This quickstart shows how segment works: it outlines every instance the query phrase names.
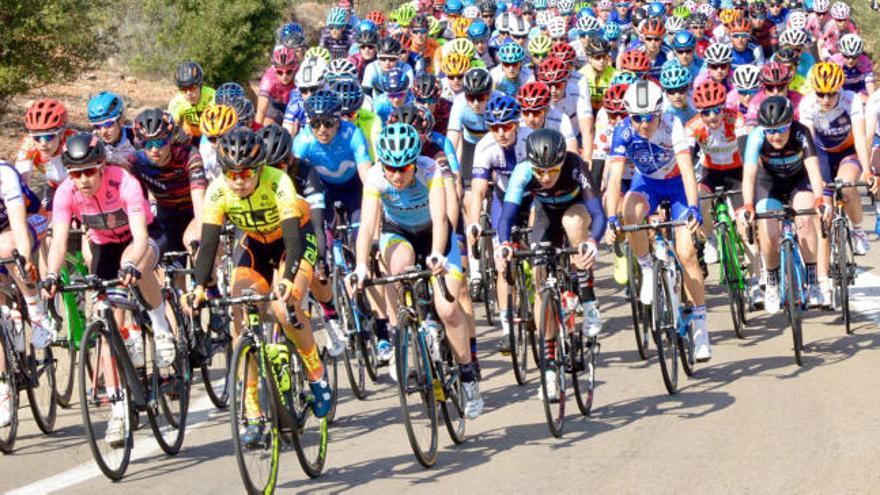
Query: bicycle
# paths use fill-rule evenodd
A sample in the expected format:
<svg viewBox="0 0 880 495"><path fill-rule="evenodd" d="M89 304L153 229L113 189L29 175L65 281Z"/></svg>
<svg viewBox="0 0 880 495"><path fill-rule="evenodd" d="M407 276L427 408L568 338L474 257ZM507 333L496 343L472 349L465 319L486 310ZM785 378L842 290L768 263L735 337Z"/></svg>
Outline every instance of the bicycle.
<svg viewBox="0 0 880 495"><path fill-rule="evenodd" d="M15 284L0 285L0 296L5 300L0 308L0 361L6 364L0 376L0 383L5 383L9 391L10 397L11 416L9 425L0 427L0 452L9 454L13 451L16 439L18 424L19 392L23 389L26 393L31 411L38 427L45 435L53 432L56 419L57 407L55 392L55 360L50 346L40 350L27 343L25 338L29 331L24 327L31 327L24 296ZM0 259L0 266L15 265L23 281L29 280L25 268L25 259L14 249L11 257ZM20 348L15 344L22 343Z"/></svg>
<svg viewBox="0 0 880 495"><path fill-rule="evenodd" d="M149 307L137 287L130 287L129 292L133 299L111 296L105 293L106 289L123 285L120 279L102 280L93 274L56 288L61 293L96 291L100 293L93 307L93 317L87 326L80 343L80 353L77 373L81 413L89 446L98 467L107 478L117 481L123 477L129 464L134 442L133 432L139 412L146 412L154 436L161 449L168 455L177 455L183 443L188 412L191 377L188 354L182 345L183 339L177 338L176 357L172 365L165 369L160 369L156 361L153 334L145 309ZM128 314L136 327L142 329L146 346L143 367L135 367L128 352L114 316L117 309ZM120 444L105 443L106 429L115 409L124 414L124 432ZM58 318L57 308L50 303L51 312Z"/></svg>
<svg viewBox="0 0 880 495"><path fill-rule="evenodd" d="M782 221L782 238L780 242L780 270L779 279L780 301L785 309L786 315L792 330L795 361L798 366L802 366L802 355L803 347L802 324L803 312L807 307L808 302L806 269L799 247L794 217L816 215L815 210L811 209L796 210L789 205L784 205L781 211L776 210L767 212L757 213L754 219L776 219ZM754 229L751 225L748 232L750 243L754 241Z"/></svg>
<svg viewBox="0 0 880 495"><path fill-rule="evenodd" d="M479 295L474 300L482 299L485 309L488 326L494 326L494 316L497 309L497 288L496 283L497 271L494 261L494 250L493 239L496 231L491 227L491 221L489 210L491 206L490 197L494 186L490 182L487 196L483 198L479 222L480 236L471 247L471 253L479 261L480 281L479 289L475 295Z"/></svg>
<svg viewBox="0 0 880 495"><path fill-rule="evenodd" d="M531 268L526 258L514 258L506 265L504 275L509 287L507 299L507 319L511 327L508 336L510 342L511 360L517 385L524 385L527 380L528 347L531 346L533 362L537 364L540 360L535 339L535 328L533 314L533 298L530 294L534 293L531 277ZM528 236L531 231L530 228L513 227L511 231L511 238L514 245L528 245Z"/></svg>
<svg viewBox="0 0 880 495"><path fill-rule="evenodd" d="M848 188L871 187L868 182L852 182L836 179L833 183L827 184L825 188L833 190L833 216L830 227L831 241L831 256L830 275L834 283L834 308L841 308L846 333L851 335L850 293L850 286L854 285L857 266L851 236L851 230L849 221L846 215L843 191ZM823 231L825 226L823 222Z"/></svg>
<svg viewBox="0 0 880 495"><path fill-rule="evenodd" d="M353 270L355 255L349 246L355 246L354 233L360 224L349 224L345 209L341 201L334 204L336 224L333 230L332 253L333 265L331 277L333 288L333 301L347 337L344 359L346 373L352 392L357 399L362 400L366 399L366 379L368 375L372 383L377 382L379 363L377 353L378 342L374 331L375 319L366 300L354 304L345 284L345 277Z"/></svg>
<svg viewBox="0 0 880 495"><path fill-rule="evenodd" d="M577 281L573 279L568 256L580 252L578 247L557 248L548 242L542 242L532 249L513 251L513 258L534 258L533 266L540 267L545 277L538 291L540 302L538 321L539 368L541 376L541 387L544 410L549 430L557 438L563 435L566 395L566 373L570 374L577 405L582 415L589 416L594 398L597 361L600 344L595 337L586 339L574 323L578 307L563 304L562 292L577 291ZM547 369L555 369L557 398L550 397ZM552 332L556 337L555 352L548 352L548 337Z"/></svg>
<svg viewBox="0 0 880 495"><path fill-rule="evenodd" d="M678 384L678 364L680 359L682 368L688 377L693 376L695 363L695 346L693 334L693 314L686 300L686 294L683 289L683 271L671 243L665 238L671 238L672 229L687 225L687 220L662 221L658 220L650 223L624 226L619 231L626 233L648 230L654 231L654 241L650 251L654 276L652 290L653 298L648 311L651 316L650 329L658 355L662 378L667 391L671 395L676 392ZM662 218L669 218L668 203L661 203Z"/></svg>
<svg viewBox="0 0 880 495"><path fill-rule="evenodd" d="M745 338L744 329L747 324L746 315L746 309L750 304L745 278L743 274L747 266L745 262L745 247L738 233L735 221L731 213L733 209L729 197L742 193L739 189L726 190L722 187L717 187L712 193L700 195L700 200L706 200L712 202L715 235L718 247L721 284L726 287L728 294L729 307L736 336L741 339Z"/></svg>
<svg viewBox="0 0 880 495"><path fill-rule="evenodd" d="M364 287L400 283L402 287L402 306L398 315L399 326L395 346L399 399L409 442L415 457L422 466L429 468L436 462L438 447L438 425L437 408L441 411L448 432L455 445L464 442L466 421L464 413L465 397L459 366L455 363L445 332L433 306L433 292L429 281L432 277L432 270L421 270L417 264L398 275L364 280ZM447 288L443 277L436 277L441 294L447 302L455 301ZM363 299L363 291L358 291L358 297Z"/></svg>
<svg viewBox="0 0 880 495"><path fill-rule="evenodd" d="M63 307L61 318L54 320L56 328L60 329L58 337L52 345L60 351L54 355L56 359L56 400L62 408L70 407L73 394L80 341L86 326L86 301L81 294L65 293L55 296L61 300L61 305L56 301L56 307ZM88 268L85 263L81 250L73 244L65 257L65 263L60 270L59 279L62 284L70 283L71 278L76 276L83 277L88 274ZM69 234L79 240L86 232L82 229L70 229Z"/></svg>
<svg viewBox="0 0 880 495"><path fill-rule="evenodd" d="M326 461L328 437L328 418L315 418L311 405L314 400L301 359L293 344L279 330L279 326L263 322L259 305L275 300L273 294L256 294L251 290L245 290L242 296L209 299L202 305L215 308L230 308L237 305L243 305L246 326L232 357L229 380L232 385L229 413L237 464L241 478L248 493L272 493L275 489L280 461L279 456L282 445L293 446L302 469L311 478L319 477ZM245 445L240 434L250 421L259 421L264 434L256 444ZM260 418L246 418L245 404L248 399L246 385L249 381L256 390L254 394L260 407ZM300 325L293 311L287 315L294 327Z"/></svg>
<svg viewBox="0 0 880 495"><path fill-rule="evenodd" d="M622 241L614 243L613 248L617 257L625 257L627 265L627 289L629 299L634 332L637 345L637 350L641 359L646 360L650 357L649 350L650 334L646 314L648 308L639 299L639 289L641 285L641 269L636 258L627 242Z"/></svg>

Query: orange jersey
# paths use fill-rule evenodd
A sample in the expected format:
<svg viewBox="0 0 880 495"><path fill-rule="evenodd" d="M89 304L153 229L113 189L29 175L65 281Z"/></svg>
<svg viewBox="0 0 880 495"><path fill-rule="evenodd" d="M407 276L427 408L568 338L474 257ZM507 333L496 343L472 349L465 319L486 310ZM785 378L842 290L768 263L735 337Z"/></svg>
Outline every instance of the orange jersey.
<svg viewBox="0 0 880 495"><path fill-rule="evenodd" d="M685 133L690 142L692 148L697 147L703 152L703 162L705 169L726 170L742 167L743 162L739 152L737 140L739 136L744 136L746 131L743 117L739 112L724 108L721 115L721 125L716 129L710 129L703 121L702 117L698 114L689 121L685 128Z"/></svg>

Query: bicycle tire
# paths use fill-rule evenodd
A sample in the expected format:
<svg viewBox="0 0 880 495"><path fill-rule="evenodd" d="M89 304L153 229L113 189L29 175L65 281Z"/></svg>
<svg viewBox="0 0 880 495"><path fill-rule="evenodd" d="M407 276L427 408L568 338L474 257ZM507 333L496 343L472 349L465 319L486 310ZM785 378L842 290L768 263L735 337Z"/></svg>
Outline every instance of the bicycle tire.
<svg viewBox="0 0 880 495"><path fill-rule="evenodd" d="M209 328L205 335L209 357L203 361L201 368L201 375L208 397L216 409L224 410L228 407L230 386L229 373L232 355L232 338L229 332L228 326L218 330ZM223 361L217 362L218 358Z"/></svg>
<svg viewBox="0 0 880 495"><path fill-rule="evenodd" d="M289 396L291 400L291 406L296 422L292 439L297 458L301 467L308 477L313 479L318 477L322 474L326 459L328 439L328 417L319 418L314 415L312 405L314 400L304 366L298 353L291 349L291 352L297 354L291 358L296 360L296 368L292 370L291 383L292 387ZM270 380L274 385L274 381Z"/></svg>
<svg viewBox="0 0 880 495"><path fill-rule="evenodd" d="M638 296L642 282L641 271L636 258L628 244L626 246L626 254L628 270L628 286L630 294L629 299L634 332L637 345L638 353L642 360L647 360L650 356L650 350L649 346L650 336L650 330L646 327L646 323L644 318L645 312L645 307L640 301Z"/></svg>
<svg viewBox="0 0 880 495"><path fill-rule="evenodd" d="M327 380L331 387L332 391L331 407L326 417L329 424L333 423L336 417L338 401L338 360L330 355L327 349L324 349L321 353L321 357L322 363L326 372Z"/></svg>
<svg viewBox="0 0 880 495"><path fill-rule="evenodd" d="M684 336L677 333L677 346L682 369L687 377L693 377L695 370L695 356L693 330L693 322L690 322L687 326L686 331Z"/></svg>
<svg viewBox="0 0 880 495"><path fill-rule="evenodd" d="M497 310L497 297L496 274L494 266L492 239L487 236L481 236L480 241L480 267L482 283L481 283L483 302L486 313L486 321L491 328L495 322L494 317Z"/></svg>
<svg viewBox="0 0 880 495"><path fill-rule="evenodd" d="M510 342L511 356L511 362L514 372L515 380L518 385L524 385L527 380L527 369L529 338L527 326L528 326L528 312L527 308L523 306L523 300L518 297L519 292L517 287L511 287L507 294L508 305L507 314L510 327L507 335ZM519 280L518 276L515 280Z"/></svg>
<svg viewBox="0 0 880 495"><path fill-rule="evenodd" d="M55 377L55 363L51 345L39 351L31 344L30 352L27 356L29 371L31 382L27 388L27 394L30 408L38 428L45 434L51 434L54 430L57 414L57 399Z"/></svg>
<svg viewBox="0 0 880 495"><path fill-rule="evenodd" d="M418 462L427 469L436 462L438 450L438 428L437 407L430 362L424 340L419 333L415 319L408 314L401 318L401 325L395 348L398 371L398 394L405 427L411 448ZM425 416L419 422L417 416Z"/></svg>
<svg viewBox="0 0 880 495"><path fill-rule="evenodd" d="M12 453L16 442L18 426L19 396L18 385L16 380L14 371L10 371L10 367L13 362L13 348L12 343L7 332L8 327L5 318L0 327L0 350L3 354L6 365L6 370L0 376L0 381L6 384L8 388L10 396L10 424L0 428L0 452L7 454Z"/></svg>
<svg viewBox="0 0 880 495"><path fill-rule="evenodd" d="M721 254L721 279L728 291L728 302L735 334L740 339L745 339L744 326L744 322L741 318L741 314L740 309L743 304L743 291L740 277L740 273L735 249L726 224L720 224L716 231L716 236L720 247L719 251Z"/></svg>
<svg viewBox="0 0 880 495"><path fill-rule="evenodd" d="M369 322L368 329L363 329L361 333L361 338L357 340L360 347L360 351L365 357L365 370L372 383L377 383L379 375L378 343L378 339L375 332L375 319L371 317L366 320Z"/></svg>
<svg viewBox="0 0 880 495"><path fill-rule="evenodd" d="M102 473L108 478L114 481L122 479L129 465L133 443L133 428L131 414L132 405L126 376L121 365L121 359L129 359L127 355L119 356L110 341L110 331L100 319L88 325L84 332L80 347L81 357L79 361L77 374L81 414L87 440L94 459ZM122 447L106 446L103 435L99 435L103 430L99 428L98 412L103 409L111 415L114 404L128 416L124 422L124 438ZM117 387L121 392L112 397L107 396L106 382L111 379L103 375L100 364L109 358L111 369L118 381ZM105 386L96 387L103 380ZM105 446L109 448L106 452L101 449ZM119 454L110 459L111 453ZM102 387L105 395L100 397Z"/></svg>
<svg viewBox="0 0 880 495"><path fill-rule="evenodd" d="M517 269L519 283L518 287L521 304L521 310L523 314L523 320L527 326L529 342L533 361L536 365L541 362L540 359L539 348L536 335L537 331L535 320L532 315L533 311L533 305L529 295L529 286L523 262L520 262Z"/></svg>
<svg viewBox="0 0 880 495"><path fill-rule="evenodd" d="M653 297L651 306L652 320L652 328L662 376L665 387L670 395L674 394L677 389L678 374L677 337L674 313L678 308L672 308L671 291L667 284L667 279L664 273L666 269L660 261L654 260L653 268L654 272Z"/></svg>
<svg viewBox="0 0 880 495"><path fill-rule="evenodd" d="M572 373L573 388L579 411L585 416L590 416L595 395L596 375L599 344L596 337L585 339L581 334L577 333L573 336L571 350L572 366L578 365L576 373Z"/></svg>
<svg viewBox="0 0 880 495"><path fill-rule="evenodd" d="M459 368L452 359L450 353L448 358L438 370L436 365L434 372L438 374L442 371L446 377L444 381L446 384L446 400L439 403L446 428L449 435L454 444L459 445L465 441L466 437L465 394Z"/></svg>
<svg viewBox="0 0 880 495"><path fill-rule="evenodd" d="M849 230L845 222L839 222L835 227L835 258L833 262L835 266L835 282L846 334L852 334L853 332L851 325L850 300L849 287L853 282L851 274L851 266L854 266L854 261L850 254L849 243Z"/></svg>
<svg viewBox="0 0 880 495"><path fill-rule="evenodd" d="M539 345L542 358L540 369L541 373L541 388L543 407L548 428L554 437L560 438L563 434L565 414L565 376L566 372L564 362L560 359L560 355L564 350L561 336L565 331L560 320L558 299L552 294L550 288L541 291L541 303L538 324L538 333ZM555 325L557 345L555 359L551 363L547 358L546 337L551 321ZM556 371L558 394L558 399L555 403L550 401L548 397L548 385L546 371L552 365Z"/></svg>
<svg viewBox="0 0 880 495"><path fill-rule="evenodd" d="M788 317L792 332L795 361L798 366L802 366L802 350L803 346L802 335L802 303L800 296L801 291L798 286L798 278L794 272L795 268L795 261L793 255L793 249L790 243L786 243L783 249L786 262L785 271L786 297L786 312Z"/></svg>
<svg viewBox="0 0 880 495"><path fill-rule="evenodd" d="M257 345L251 338L243 337L232 355L229 383L231 384L229 414L236 460L240 476L247 492L251 494L272 493L275 488L280 460L279 457L281 441L276 411L270 404L268 395L273 392L264 373L259 372L262 366ZM250 377L245 373L254 373L247 364L250 360L257 363L257 377L255 381L259 388L256 394L262 410L262 420L264 428L263 448L249 448L241 442L241 431L247 423L245 416L246 389L244 385ZM269 468L258 471L255 466L264 464ZM253 457L257 462L248 462Z"/></svg>
<svg viewBox="0 0 880 495"><path fill-rule="evenodd" d="M56 401L59 406L65 409L70 407L73 396L76 375L77 357L78 353L76 347L72 341L67 338L63 338L53 343L53 347L61 352L52 352L56 360L55 373L55 387Z"/></svg>
<svg viewBox="0 0 880 495"><path fill-rule="evenodd" d="M191 387L189 359L189 350L182 335L175 339L176 356L172 365L164 369L160 369L157 363L155 341L153 332L144 332L147 352L146 359L150 372L145 384L154 406L146 408L148 420L155 439L164 453L173 456L179 452L184 440ZM178 327L183 334L187 331L184 327Z"/></svg>
<svg viewBox="0 0 880 495"><path fill-rule="evenodd" d="M347 335L344 357L344 366L352 394L359 400L365 400L367 395L366 390L366 358L361 352L361 345L357 340L359 336L352 307L351 300L345 287L341 271L338 267L333 275L334 283L334 289L333 293L335 307Z"/></svg>

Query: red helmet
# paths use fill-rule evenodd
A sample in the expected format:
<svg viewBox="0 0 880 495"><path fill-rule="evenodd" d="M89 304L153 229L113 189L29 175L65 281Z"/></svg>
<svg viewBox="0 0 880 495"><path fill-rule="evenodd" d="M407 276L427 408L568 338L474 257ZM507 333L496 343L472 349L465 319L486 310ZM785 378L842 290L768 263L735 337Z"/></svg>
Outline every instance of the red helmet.
<svg viewBox="0 0 880 495"><path fill-rule="evenodd" d="M625 93L629 86L628 84L617 84L609 87L606 91L603 97L603 106L608 113L622 113L626 111L623 98Z"/></svg>
<svg viewBox="0 0 880 495"><path fill-rule="evenodd" d="M370 12L366 15L365 19L374 22L380 29L384 26L387 20L386 15L381 11L375 10Z"/></svg>
<svg viewBox="0 0 880 495"><path fill-rule="evenodd" d="M549 52L549 56L558 58L564 62L570 64L577 58L577 54L574 48L567 42L560 41L554 44Z"/></svg>
<svg viewBox="0 0 880 495"><path fill-rule="evenodd" d="M710 108L722 105L726 102L727 94L726 87L722 84L713 80L709 79L699 85L695 90L693 94L693 101L695 106L699 109L703 109Z"/></svg>
<svg viewBox="0 0 880 495"><path fill-rule="evenodd" d="M293 48L289 48L279 44L274 50L272 56L272 65L278 67L294 67L298 65L297 63L296 52Z"/></svg>
<svg viewBox="0 0 880 495"><path fill-rule="evenodd" d="M556 83L567 80L569 73L569 69L568 64L557 58L553 57L548 57L541 62L537 69L536 76L539 81L547 83Z"/></svg>
<svg viewBox="0 0 880 495"><path fill-rule="evenodd" d="M621 59L621 69L636 72L647 72L651 67L651 62L646 52L639 50L632 50L625 52Z"/></svg>
<svg viewBox="0 0 880 495"><path fill-rule="evenodd" d="M643 25L642 25L640 30L642 35L649 36L663 36L665 33L665 29L664 22L659 18L653 17L644 21Z"/></svg>
<svg viewBox="0 0 880 495"><path fill-rule="evenodd" d="M751 24L749 20L745 17L741 17L732 22L729 26L728 30L731 34L736 33L751 33Z"/></svg>
<svg viewBox="0 0 880 495"><path fill-rule="evenodd" d="M523 110L540 110L548 107L550 103L551 97L550 89L544 82L534 81L521 86L517 92L516 99Z"/></svg>
<svg viewBox="0 0 880 495"><path fill-rule="evenodd" d="M36 102L29 107L25 115L25 126L28 131L45 131L57 129L66 125L68 121L68 116L66 107L60 102L54 99L44 99Z"/></svg>
<svg viewBox="0 0 880 495"><path fill-rule="evenodd" d="M773 61L763 66L761 70L761 77L762 83L766 86L777 86L786 85L791 81L792 75L790 70L787 64L783 64L779 62Z"/></svg>

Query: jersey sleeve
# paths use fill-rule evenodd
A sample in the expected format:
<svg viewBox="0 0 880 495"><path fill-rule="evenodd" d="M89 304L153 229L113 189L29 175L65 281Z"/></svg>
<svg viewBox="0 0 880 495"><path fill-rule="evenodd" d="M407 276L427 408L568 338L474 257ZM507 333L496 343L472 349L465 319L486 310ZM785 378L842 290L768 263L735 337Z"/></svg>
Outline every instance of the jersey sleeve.
<svg viewBox="0 0 880 495"><path fill-rule="evenodd" d="M524 196L529 183L532 178L531 162L525 161L517 164L510 176L504 198L504 202L520 205Z"/></svg>
<svg viewBox="0 0 880 495"><path fill-rule="evenodd" d="M288 175L282 173L278 175L279 179L273 184L273 188L276 195L276 203L281 221L293 218L304 218L307 213L302 210L298 195L291 179Z"/></svg>
<svg viewBox="0 0 880 495"><path fill-rule="evenodd" d="M24 204L24 200L20 177L14 168L4 162L0 162L0 199L5 206L13 205Z"/></svg>
<svg viewBox="0 0 880 495"><path fill-rule="evenodd" d="M53 198L52 213L53 224L63 224L68 225L70 224L74 213L73 208L73 184L70 180L66 180L58 188Z"/></svg>
<svg viewBox="0 0 880 495"><path fill-rule="evenodd" d="M611 146L607 156L610 158L625 158L630 139L630 127L626 124L627 120L618 122L618 123L615 127L612 137Z"/></svg>
<svg viewBox="0 0 880 495"><path fill-rule="evenodd" d="M801 140L801 145L803 152L803 159L811 158L816 156L815 145L812 135L807 128L801 127L797 135L797 139Z"/></svg>
<svg viewBox="0 0 880 495"><path fill-rule="evenodd" d="M382 167L378 165L373 165L368 171L366 175L366 180L363 189L363 196L368 197L379 199L384 188L384 178L382 175Z"/></svg>
<svg viewBox="0 0 880 495"><path fill-rule="evenodd" d="M865 118L864 104L860 96L856 94L851 94L851 100L849 106L848 111L851 121L864 120Z"/></svg>
<svg viewBox="0 0 880 495"><path fill-rule="evenodd" d="M761 148L764 142L764 132L762 127L758 126L751 131L748 136L745 149L744 166L757 166L759 161Z"/></svg>
<svg viewBox="0 0 880 495"><path fill-rule="evenodd" d="M366 163L372 163L369 152L369 146L362 130L354 126L354 130L352 134L350 144L356 166Z"/></svg>
<svg viewBox="0 0 880 495"><path fill-rule="evenodd" d="M805 127L814 128L816 113L818 109L816 98L812 93L802 98L798 105L799 120Z"/></svg>
<svg viewBox="0 0 880 495"><path fill-rule="evenodd" d="M141 184L133 175L123 170L122 173L122 178L119 191L124 207L125 211L129 218L135 215L143 215L148 216L149 204L145 197Z"/></svg>
<svg viewBox="0 0 880 495"><path fill-rule="evenodd" d="M673 118L671 133L671 138L673 149L676 154L690 150L690 141L686 138L683 123L682 125L681 119Z"/></svg>
<svg viewBox="0 0 880 495"><path fill-rule="evenodd" d="M297 159L301 160L305 158L308 151L309 143L307 133L301 131L293 140L292 149L293 154Z"/></svg>
<svg viewBox="0 0 880 495"><path fill-rule="evenodd" d="M464 99L459 98L455 98L451 108L447 128L448 131L453 131L462 132L462 116L466 103Z"/></svg>
<svg viewBox="0 0 880 495"><path fill-rule="evenodd" d="M205 189L207 186L207 177L202 158L197 148L193 147L190 147L189 155L187 164L190 186L192 190L201 189Z"/></svg>
<svg viewBox="0 0 880 495"><path fill-rule="evenodd" d="M460 165L453 145L451 141L443 136L439 135L442 140L443 146L443 150L447 160L449 167L453 174L458 175L460 174Z"/></svg>
<svg viewBox="0 0 880 495"><path fill-rule="evenodd" d="M211 182L207 189L205 197L205 202L202 215L202 222L207 224L218 225L222 225L224 220L225 212L225 179L222 177L218 177Z"/></svg>
<svg viewBox="0 0 880 495"><path fill-rule="evenodd" d="M270 67L264 73L262 77L260 82L258 95L262 97L270 97L271 92L275 83L275 79L270 72L274 69Z"/></svg>
<svg viewBox="0 0 880 495"><path fill-rule="evenodd" d="M479 179L487 181L491 180L492 168L492 159L495 154L490 152L495 142L494 136L490 133L482 137L476 146L474 153L472 175L472 179Z"/></svg>

